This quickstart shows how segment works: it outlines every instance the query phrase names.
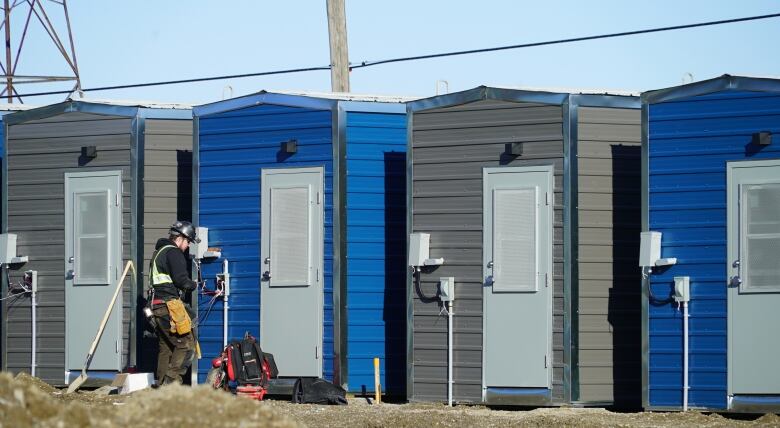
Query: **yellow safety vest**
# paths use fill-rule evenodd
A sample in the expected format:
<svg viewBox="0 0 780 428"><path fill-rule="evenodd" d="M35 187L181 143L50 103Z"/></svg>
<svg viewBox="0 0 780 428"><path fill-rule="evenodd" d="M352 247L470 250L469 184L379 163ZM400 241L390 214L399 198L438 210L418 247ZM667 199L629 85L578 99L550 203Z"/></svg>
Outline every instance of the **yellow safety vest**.
<svg viewBox="0 0 780 428"><path fill-rule="evenodd" d="M152 287L160 285L173 284L173 281L170 275L166 273L159 273L156 263L157 257L162 253L169 248L177 248L173 245L166 245L158 250L154 257L152 261L152 268L151 283Z"/></svg>

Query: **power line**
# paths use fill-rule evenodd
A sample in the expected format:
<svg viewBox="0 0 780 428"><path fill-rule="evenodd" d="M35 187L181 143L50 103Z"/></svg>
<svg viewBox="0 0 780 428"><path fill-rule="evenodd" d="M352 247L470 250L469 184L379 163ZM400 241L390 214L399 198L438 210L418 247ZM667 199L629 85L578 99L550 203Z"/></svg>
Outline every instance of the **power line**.
<svg viewBox="0 0 780 428"><path fill-rule="evenodd" d="M330 70L330 66L323 66L319 67L312 67L271 71L230 75L174 80L134 84L130 84L81 89L84 92L123 89L178 84L231 79L262 76L297 73L313 71L319 71ZM42 92L16 95L19 97L25 97L51 95L69 94L75 91L49 91L47 92Z"/></svg>
<svg viewBox="0 0 780 428"><path fill-rule="evenodd" d="M353 69L362 68L391 63L454 56L498 51L543 46L611 38L677 30L726 24L780 17L780 13L764 15L690 24L657 28L581 37L556 40L479 49L468 50L398 58L382 60L370 62L367 61L351 67Z"/></svg>
<svg viewBox="0 0 780 428"><path fill-rule="evenodd" d="M771 14L696 23L614 33L538 42L477 49L396 58L374 61L364 61L358 64L350 66L350 70L376 66L385 64L414 61L437 58L499 51L570 43L654 33L727 24L767 19L780 17L780 13ZM85 92L135 88L231 79L319 71L331 70L331 66L312 67L240 74L176 80L87 88L83 88ZM16 95L22 97L69 94L74 91L51 91Z"/></svg>

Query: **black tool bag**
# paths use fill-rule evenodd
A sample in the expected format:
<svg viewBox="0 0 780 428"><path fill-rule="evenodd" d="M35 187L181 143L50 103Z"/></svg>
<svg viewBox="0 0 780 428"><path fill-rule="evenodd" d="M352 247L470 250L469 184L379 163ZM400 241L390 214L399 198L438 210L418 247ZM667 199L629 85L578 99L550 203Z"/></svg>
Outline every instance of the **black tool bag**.
<svg viewBox="0 0 780 428"><path fill-rule="evenodd" d="M322 404L343 405L347 405L346 392L344 389L325 380L320 378L298 378L293 386L292 402L302 404Z"/></svg>
<svg viewBox="0 0 780 428"><path fill-rule="evenodd" d="M234 341L229 345L228 349L231 354L229 360L232 365L232 371L235 377L235 381L240 385L254 385L267 386L269 378L275 378L278 373L275 363L273 359L273 355L263 352L259 344L253 337L248 335L243 339Z"/></svg>

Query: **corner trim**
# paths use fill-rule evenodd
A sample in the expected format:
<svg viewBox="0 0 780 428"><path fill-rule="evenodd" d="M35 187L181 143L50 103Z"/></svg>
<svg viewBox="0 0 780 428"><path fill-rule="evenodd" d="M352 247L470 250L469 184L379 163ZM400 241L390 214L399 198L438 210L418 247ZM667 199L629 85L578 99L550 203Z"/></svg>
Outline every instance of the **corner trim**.
<svg viewBox="0 0 780 428"><path fill-rule="evenodd" d="M2 202L0 205L0 227L3 233L8 233L8 217L7 213L8 197L8 135L9 127L7 121L3 119L3 137L2 164L2 173L0 179L0 188L2 192L1 198ZM7 315L8 307L6 298L0 302L0 339L0 362L2 371L7 371ZM6 279L6 275L0 275L0 284L3 290L8 290L8 284ZM0 292L0 296L6 297L7 293ZM4 266L0 268L0 273L8 267Z"/></svg>
<svg viewBox="0 0 780 428"><path fill-rule="evenodd" d="M649 106L643 97L641 112L641 223L641 231L649 231ZM649 279L643 278L641 285L641 379L642 383L641 392L642 407L646 410L651 409L649 398L649 298L648 290L649 284Z"/></svg>
<svg viewBox="0 0 780 428"><path fill-rule="evenodd" d="M580 400L579 371L578 367L579 357L579 339L578 300L579 296L578 265L579 256L578 247L578 151L578 118L579 96L571 96L563 107L564 121L563 134L564 144L564 245L564 401L568 403Z"/></svg>
<svg viewBox="0 0 780 428"><path fill-rule="evenodd" d="M406 369L406 399L411 402L414 398L414 319L413 278L408 268L406 269ZM407 125L406 182L406 249L409 249L409 236L414 231L413 222L413 146L413 113L411 109L411 105L407 103Z"/></svg>
<svg viewBox="0 0 780 428"><path fill-rule="evenodd" d="M144 216L144 170L145 158L144 154L145 146L145 117L135 117L131 127L131 203L131 238L130 242L131 256L136 266L137 277L136 282L131 289L130 313L132 314L130 321L130 337L129 343L132 349L128 350L128 365L137 365L138 350L140 349L140 338L138 332L140 324L137 319L143 319L137 304L138 297L143 295L143 239L144 227L142 223Z"/></svg>
<svg viewBox="0 0 780 428"><path fill-rule="evenodd" d="M333 277L333 339L334 343L333 370L334 383L348 390L348 326L347 322L346 261L347 257L346 250L346 139L346 113L339 102L333 102L332 107L332 115L333 185Z"/></svg>

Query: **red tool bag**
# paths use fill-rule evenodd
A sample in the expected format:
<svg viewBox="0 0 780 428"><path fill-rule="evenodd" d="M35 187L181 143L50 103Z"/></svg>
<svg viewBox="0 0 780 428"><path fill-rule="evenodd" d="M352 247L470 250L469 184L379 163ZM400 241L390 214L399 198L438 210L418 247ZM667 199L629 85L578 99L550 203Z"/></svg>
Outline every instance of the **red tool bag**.
<svg viewBox="0 0 780 428"><path fill-rule="evenodd" d="M216 389L230 390L234 388L236 394L259 400L263 399L267 391L267 387L270 379L274 378L279 374L272 354L263 352L260 346L252 335L247 332L243 340L234 340L224 349L220 356L212 360L212 367L207 377L207 382Z"/></svg>

